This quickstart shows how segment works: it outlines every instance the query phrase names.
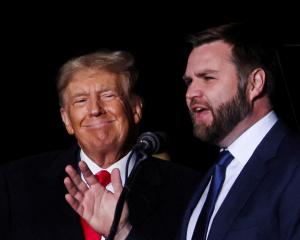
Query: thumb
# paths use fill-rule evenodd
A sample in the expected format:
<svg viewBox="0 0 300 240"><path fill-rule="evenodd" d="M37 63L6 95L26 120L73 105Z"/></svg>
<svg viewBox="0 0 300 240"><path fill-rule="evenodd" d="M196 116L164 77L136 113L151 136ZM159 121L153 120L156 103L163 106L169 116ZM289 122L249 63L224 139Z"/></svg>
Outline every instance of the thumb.
<svg viewBox="0 0 300 240"><path fill-rule="evenodd" d="M120 194L121 194L121 193L123 189L120 173L119 169L116 168L112 170L111 175L111 182L115 193Z"/></svg>

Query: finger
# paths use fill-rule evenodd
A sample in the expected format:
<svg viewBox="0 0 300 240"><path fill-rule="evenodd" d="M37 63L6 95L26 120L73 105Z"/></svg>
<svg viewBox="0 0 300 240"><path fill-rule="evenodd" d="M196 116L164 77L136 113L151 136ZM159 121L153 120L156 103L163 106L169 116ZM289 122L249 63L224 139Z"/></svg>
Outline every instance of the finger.
<svg viewBox="0 0 300 240"><path fill-rule="evenodd" d="M75 212L77 212L81 217L83 214L83 208L80 204L79 201L76 200L72 195L68 194L67 195L66 193L65 198L68 203L72 208Z"/></svg>
<svg viewBox="0 0 300 240"><path fill-rule="evenodd" d="M83 175L86 181L89 186L96 184L99 184L100 185L97 179L94 175L90 170L87 165L84 161L80 161L79 164L79 168Z"/></svg>
<svg viewBox="0 0 300 240"><path fill-rule="evenodd" d="M76 187L79 190L83 193L88 190L88 188L86 184L81 178L80 176L76 171L71 165L68 165L65 169L66 172L69 176L73 183Z"/></svg>
<svg viewBox="0 0 300 240"><path fill-rule="evenodd" d="M69 177L66 177L64 180L64 184L66 188L70 195L79 201L81 201L83 199L83 195L78 189Z"/></svg>
<svg viewBox="0 0 300 240"><path fill-rule="evenodd" d="M116 168L112 170L111 177L111 181L114 191L114 192L119 194L121 193L123 189L120 173L119 169Z"/></svg>

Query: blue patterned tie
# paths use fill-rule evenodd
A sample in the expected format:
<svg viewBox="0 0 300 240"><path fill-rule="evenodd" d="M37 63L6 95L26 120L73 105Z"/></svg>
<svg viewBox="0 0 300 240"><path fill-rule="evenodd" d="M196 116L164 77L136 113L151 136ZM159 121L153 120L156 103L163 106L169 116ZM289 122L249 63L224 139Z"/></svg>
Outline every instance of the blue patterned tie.
<svg viewBox="0 0 300 240"><path fill-rule="evenodd" d="M224 181L226 172L226 168L234 157L231 154L228 150L223 150L225 151L220 152L219 160L217 164L215 165L210 186L209 189L208 194L195 227L193 235L192 240L205 240L211 216L214 210L216 202Z"/></svg>

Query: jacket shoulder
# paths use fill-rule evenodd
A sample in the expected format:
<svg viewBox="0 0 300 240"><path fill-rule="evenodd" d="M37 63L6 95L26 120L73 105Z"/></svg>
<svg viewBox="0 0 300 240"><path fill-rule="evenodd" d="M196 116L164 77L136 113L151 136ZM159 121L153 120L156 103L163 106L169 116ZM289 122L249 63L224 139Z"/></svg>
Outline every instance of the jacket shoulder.
<svg viewBox="0 0 300 240"><path fill-rule="evenodd" d="M24 172L29 175L33 174L37 174L38 172L42 172L45 170L55 167L68 165L71 160L72 162L76 153L76 147L73 147L67 150L55 150L47 152L29 156L22 158L14 160L1 166L0 173L8 176L11 175L17 175Z"/></svg>

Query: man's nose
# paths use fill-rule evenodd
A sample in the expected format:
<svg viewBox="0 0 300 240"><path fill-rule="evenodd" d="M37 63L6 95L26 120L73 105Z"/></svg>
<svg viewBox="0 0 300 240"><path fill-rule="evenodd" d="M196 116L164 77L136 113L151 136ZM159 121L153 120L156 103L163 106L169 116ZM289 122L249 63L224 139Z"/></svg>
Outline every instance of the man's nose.
<svg viewBox="0 0 300 240"><path fill-rule="evenodd" d="M104 109L103 102L99 99L93 99L90 101L89 108L89 113L93 116L97 116L102 114L106 111Z"/></svg>
<svg viewBox="0 0 300 240"><path fill-rule="evenodd" d="M192 100L190 99L196 98L194 97L201 98L203 95L203 90L201 86L194 81L192 81L188 87L186 93L186 99L188 102Z"/></svg>

